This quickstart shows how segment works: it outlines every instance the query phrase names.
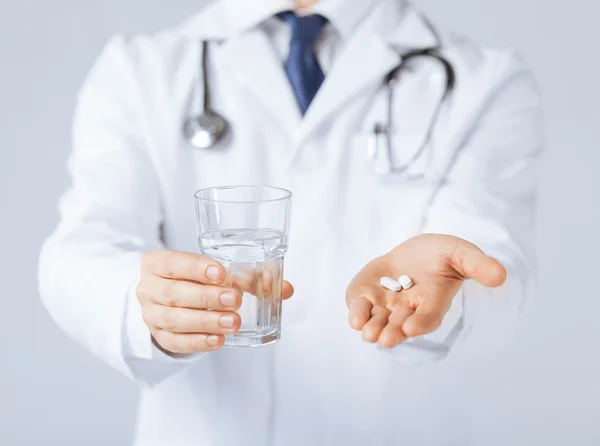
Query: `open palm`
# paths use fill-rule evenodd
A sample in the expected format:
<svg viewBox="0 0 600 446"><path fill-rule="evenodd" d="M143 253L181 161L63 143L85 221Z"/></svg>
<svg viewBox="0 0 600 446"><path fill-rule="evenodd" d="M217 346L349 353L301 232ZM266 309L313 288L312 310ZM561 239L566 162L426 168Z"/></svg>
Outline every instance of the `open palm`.
<svg viewBox="0 0 600 446"><path fill-rule="evenodd" d="M379 342L382 346L392 348L408 338L423 335L435 331L440 325L454 298L465 280L473 279L485 286L494 287L502 285L506 279L506 270L498 261L488 256L472 243L453 236L433 234L423 234L406 241L387 254L370 262L357 274L348 287L346 299L349 309L349 322L351 327L362 332L363 339L368 342ZM379 281L382 276L397 278L404 274L409 275L414 283L412 288L398 292L389 291L380 285Z"/></svg>

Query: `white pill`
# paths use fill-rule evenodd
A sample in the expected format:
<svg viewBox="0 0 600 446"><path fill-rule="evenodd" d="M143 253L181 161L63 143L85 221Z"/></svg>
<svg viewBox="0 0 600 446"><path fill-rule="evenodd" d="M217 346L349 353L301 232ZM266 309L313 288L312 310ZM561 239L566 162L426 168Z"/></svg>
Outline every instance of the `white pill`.
<svg viewBox="0 0 600 446"><path fill-rule="evenodd" d="M398 282L401 284L402 288L406 290L412 287L413 285L412 279L407 275L401 275L403 276L399 277Z"/></svg>
<svg viewBox="0 0 600 446"><path fill-rule="evenodd" d="M392 291L396 292L401 290L402 289L402 285L397 281L389 277L382 277L380 280L380 284L384 287L391 291Z"/></svg>

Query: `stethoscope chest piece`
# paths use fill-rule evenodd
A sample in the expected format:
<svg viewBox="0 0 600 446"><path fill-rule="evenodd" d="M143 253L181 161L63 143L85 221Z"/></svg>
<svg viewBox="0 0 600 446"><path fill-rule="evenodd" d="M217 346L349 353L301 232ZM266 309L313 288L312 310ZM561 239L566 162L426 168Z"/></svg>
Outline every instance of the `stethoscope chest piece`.
<svg viewBox="0 0 600 446"><path fill-rule="evenodd" d="M203 40L202 45L201 67L202 73L202 92L201 109L197 116L187 119L184 124L183 133L186 140L191 147L198 149L212 149L217 147L220 140L224 137L228 130L228 124L224 117L217 113L211 108L208 81L208 59L207 55L208 49L208 42Z"/></svg>
<svg viewBox="0 0 600 446"><path fill-rule="evenodd" d="M205 110L201 115L189 119L185 122L184 129L184 134L185 138L191 146L197 149L210 149L215 147L225 134L227 129L227 123L223 117L209 110Z"/></svg>

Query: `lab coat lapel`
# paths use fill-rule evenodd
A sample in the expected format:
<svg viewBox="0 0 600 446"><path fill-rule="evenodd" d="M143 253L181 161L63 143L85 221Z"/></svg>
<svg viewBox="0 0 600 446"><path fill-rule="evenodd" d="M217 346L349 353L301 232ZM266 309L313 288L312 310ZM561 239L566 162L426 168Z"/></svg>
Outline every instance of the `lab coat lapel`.
<svg viewBox="0 0 600 446"><path fill-rule="evenodd" d="M298 146L320 127L346 103L361 92L364 88L380 83L385 75L399 63L399 55L370 27L364 27L354 35L336 61L304 117L297 139Z"/></svg>
<svg viewBox="0 0 600 446"><path fill-rule="evenodd" d="M287 78L281 62L268 38L258 27L244 33L233 36L222 45L220 55L240 84L244 85L252 94L260 105L290 134L295 133L300 122L301 116L292 90Z"/></svg>
<svg viewBox="0 0 600 446"><path fill-rule="evenodd" d="M381 2L379 7L355 33L336 62L307 113L298 135L298 146L322 125L339 111L347 102L367 88L382 84L386 75L400 63L402 54L414 49L434 46L438 42L436 37L415 8L409 7L401 9L395 1Z"/></svg>

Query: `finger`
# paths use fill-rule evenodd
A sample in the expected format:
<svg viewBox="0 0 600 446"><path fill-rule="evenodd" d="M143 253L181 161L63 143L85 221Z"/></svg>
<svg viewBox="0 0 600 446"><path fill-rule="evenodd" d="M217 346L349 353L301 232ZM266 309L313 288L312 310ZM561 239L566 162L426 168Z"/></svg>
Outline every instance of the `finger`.
<svg viewBox="0 0 600 446"><path fill-rule="evenodd" d="M157 250L146 254L143 261L143 267L158 276L169 279L173 279L186 280L206 284L221 285L225 280L227 275L224 267L217 262L209 258L196 254L176 251L164 250Z"/></svg>
<svg viewBox="0 0 600 446"><path fill-rule="evenodd" d="M392 348L405 341L407 337L403 330L403 323L413 314L413 310L407 306L400 306L390 313L387 326L383 330L378 341L380 345L386 348Z"/></svg>
<svg viewBox="0 0 600 446"><path fill-rule="evenodd" d="M241 319L238 313L230 312L224 312L200 310L152 305L147 308L144 315L145 322L153 327L175 333L198 333L221 334L232 334L239 330L241 323Z"/></svg>
<svg viewBox="0 0 600 446"><path fill-rule="evenodd" d="M274 270L270 268L266 268L263 272L263 288L264 298L270 298L274 296L280 296L276 293L278 292L276 284L276 279L274 276Z"/></svg>
<svg viewBox="0 0 600 446"><path fill-rule="evenodd" d="M367 299L363 297L354 300L351 305L349 311L349 323L351 327L356 330L362 330L366 323L370 320L373 307L372 303Z"/></svg>
<svg viewBox="0 0 600 446"><path fill-rule="evenodd" d="M271 260L263 263L261 270L258 269L253 273L254 279L251 284L251 293L259 298L268 299L274 297L281 298L278 276L279 269L276 262L280 259Z"/></svg>
<svg viewBox="0 0 600 446"><path fill-rule="evenodd" d="M276 298L290 299L294 293L294 287L287 281L283 281L282 285L281 268L267 269L263 272L263 282L262 287L258 282L255 269L248 267L241 268L237 265L230 273L231 287L251 294L255 296L261 291L269 297L272 295ZM273 270L277 270L274 274Z"/></svg>
<svg viewBox="0 0 600 446"><path fill-rule="evenodd" d="M282 296L284 300L286 300L292 297L294 293L294 288L292 284L287 281L283 281L283 287Z"/></svg>
<svg viewBox="0 0 600 446"><path fill-rule="evenodd" d="M224 344L224 337L212 334L180 334L158 329L153 331L153 337L158 345L169 352L176 354L184 354L200 352L208 352L220 349Z"/></svg>
<svg viewBox="0 0 600 446"><path fill-rule="evenodd" d="M151 299L158 304L169 307L178 307L194 309L227 310L237 310L241 306L242 300L242 295L239 290L214 286L204 285L192 282L169 279L157 279L156 285L152 287L150 293L153 293Z"/></svg>
<svg viewBox="0 0 600 446"><path fill-rule="evenodd" d="M239 290L243 292L249 293L253 295L257 295L256 274L256 270L252 268L240 267L240 265L235 265L231 267L229 274L230 278L230 286Z"/></svg>
<svg viewBox="0 0 600 446"><path fill-rule="evenodd" d="M505 282L507 273L502 264L495 259L486 255L486 254L473 244L464 241L460 245L455 248L452 254L451 258L455 269L466 278L475 280L481 284L488 287L497 287L501 285Z"/></svg>
<svg viewBox="0 0 600 446"><path fill-rule="evenodd" d="M281 300L282 294L281 295L282 287L282 259L279 257L275 257L266 262L264 266L263 277L263 285L265 296L270 297L275 297Z"/></svg>
<svg viewBox="0 0 600 446"><path fill-rule="evenodd" d="M447 312L451 302L442 299L438 299L428 296L419 299L414 313L406 319L402 326L402 332L408 337L415 337L430 333L440 327L444 316Z"/></svg>
<svg viewBox="0 0 600 446"><path fill-rule="evenodd" d="M377 342L381 333L387 324L390 312L386 308L382 307L374 307L371 312L371 316L370 320L366 323L362 331L362 338L367 342L373 343Z"/></svg>
<svg viewBox="0 0 600 446"><path fill-rule="evenodd" d="M356 279L348 288L346 294L346 302L349 309L356 299L365 298L372 302L375 305L385 306L386 290L379 285L379 278L369 278L367 279L362 279L359 283Z"/></svg>

